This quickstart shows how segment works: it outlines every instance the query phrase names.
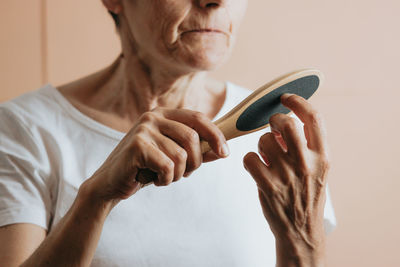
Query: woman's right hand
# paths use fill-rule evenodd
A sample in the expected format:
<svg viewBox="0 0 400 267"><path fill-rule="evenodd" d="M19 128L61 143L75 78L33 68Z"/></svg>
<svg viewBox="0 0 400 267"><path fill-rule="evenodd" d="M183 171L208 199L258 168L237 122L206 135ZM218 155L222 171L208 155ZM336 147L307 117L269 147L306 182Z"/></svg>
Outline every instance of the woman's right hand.
<svg viewBox="0 0 400 267"><path fill-rule="evenodd" d="M156 186L165 186L178 180L183 176L187 177L204 162L212 161L219 158L228 156L229 152L225 137L218 127L203 113L184 109L155 108L151 111L143 113L136 124L126 135L112 152L101 166L88 181L93 192L103 200L108 201L115 201L128 198L145 185L135 180L139 169L149 169L157 174L157 178L153 181ZM212 150L203 155L201 151L200 138L208 142Z"/></svg>

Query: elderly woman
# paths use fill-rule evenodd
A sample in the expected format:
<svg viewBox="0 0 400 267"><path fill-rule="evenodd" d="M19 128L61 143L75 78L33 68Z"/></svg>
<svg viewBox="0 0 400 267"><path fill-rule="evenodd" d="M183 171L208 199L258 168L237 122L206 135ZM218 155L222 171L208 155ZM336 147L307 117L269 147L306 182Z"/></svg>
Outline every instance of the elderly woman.
<svg viewBox="0 0 400 267"><path fill-rule="evenodd" d="M113 16L121 41L122 53L111 65L89 76L57 88L49 85L2 104L0 108L0 226L0 266L164 266L274 266L323 266L325 233L331 230L336 221L326 193L326 181L329 165L325 130L320 116L306 100L296 95L283 95L281 101L299 117L280 114L272 116L270 122L272 132L252 134L230 141L229 150L224 136L212 122L228 111L251 92L232 83L213 80L206 73L218 66L230 55L238 27L247 5L247 0L102 0L105 6ZM157 174L153 185L145 186L135 179L139 169L149 169ZM199 140L206 140L213 150L202 155ZM257 146L262 160L251 149Z"/></svg>

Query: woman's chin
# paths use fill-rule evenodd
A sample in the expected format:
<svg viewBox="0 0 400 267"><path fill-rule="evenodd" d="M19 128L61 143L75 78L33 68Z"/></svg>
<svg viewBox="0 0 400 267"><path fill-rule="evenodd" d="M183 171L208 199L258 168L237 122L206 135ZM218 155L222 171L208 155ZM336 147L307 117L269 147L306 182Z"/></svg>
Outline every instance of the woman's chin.
<svg viewBox="0 0 400 267"><path fill-rule="evenodd" d="M194 55L187 63L191 68L196 70L203 71L207 71L214 70L219 67L225 62L227 57L226 53L220 53L212 54L208 53L206 54L202 54Z"/></svg>
<svg viewBox="0 0 400 267"><path fill-rule="evenodd" d="M229 43L226 38L222 39L220 36L219 40L196 40L200 42L189 45L185 45L176 50L180 55L178 56L186 65L195 70L202 70L206 71L215 69L222 65L228 58L231 52L231 47Z"/></svg>

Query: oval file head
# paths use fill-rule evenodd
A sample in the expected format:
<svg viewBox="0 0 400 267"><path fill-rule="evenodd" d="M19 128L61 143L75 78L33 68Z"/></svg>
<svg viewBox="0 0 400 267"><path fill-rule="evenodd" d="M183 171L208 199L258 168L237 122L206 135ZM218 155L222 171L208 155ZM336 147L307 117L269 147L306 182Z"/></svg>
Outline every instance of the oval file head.
<svg viewBox="0 0 400 267"><path fill-rule="evenodd" d="M320 86L323 80L323 76L320 71L313 69L304 69L287 74L276 79L268 83L256 90L240 103L225 115L218 120L214 122L221 130L224 134L227 140L263 129L269 126L269 120L271 116L277 113L289 114L293 112L282 105L280 99L281 95L285 93L291 93L301 96L306 99L310 98ZM211 149L207 142L202 141L201 145L203 154Z"/></svg>

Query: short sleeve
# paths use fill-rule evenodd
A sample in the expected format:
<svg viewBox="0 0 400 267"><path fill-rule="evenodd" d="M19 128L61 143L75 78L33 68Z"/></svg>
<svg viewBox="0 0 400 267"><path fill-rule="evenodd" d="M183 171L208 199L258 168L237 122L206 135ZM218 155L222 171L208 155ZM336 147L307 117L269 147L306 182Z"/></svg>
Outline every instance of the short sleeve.
<svg viewBox="0 0 400 267"><path fill-rule="evenodd" d="M20 119L7 108L0 107L0 193L0 226L17 223L31 223L39 226L47 230L49 225L51 206L51 200L49 186L45 173L46 165L48 161L45 156L45 149L39 140L39 138L35 138L30 128L24 125Z"/></svg>

